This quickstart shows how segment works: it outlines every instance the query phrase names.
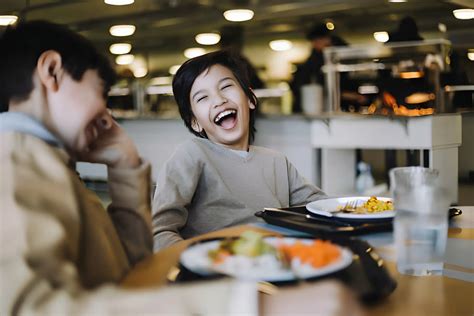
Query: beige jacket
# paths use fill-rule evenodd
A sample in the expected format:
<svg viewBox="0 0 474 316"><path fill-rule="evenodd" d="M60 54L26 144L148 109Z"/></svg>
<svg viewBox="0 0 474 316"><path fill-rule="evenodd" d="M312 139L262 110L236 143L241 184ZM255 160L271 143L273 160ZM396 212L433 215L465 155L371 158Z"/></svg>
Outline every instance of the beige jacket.
<svg viewBox="0 0 474 316"><path fill-rule="evenodd" d="M0 275L0 315L35 312L48 314L67 313L78 310L73 303L79 299L73 295L83 296L83 289L89 289L105 283L119 281L134 263L151 254L152 244L150 221L150 166L146 163L136 169L109 169L109 192L113 203L105 210L98 197L86 188L74 170L69 165L69 156L64 150L53 146L32 135L15 132L1 132L0 137Z"/></svg>

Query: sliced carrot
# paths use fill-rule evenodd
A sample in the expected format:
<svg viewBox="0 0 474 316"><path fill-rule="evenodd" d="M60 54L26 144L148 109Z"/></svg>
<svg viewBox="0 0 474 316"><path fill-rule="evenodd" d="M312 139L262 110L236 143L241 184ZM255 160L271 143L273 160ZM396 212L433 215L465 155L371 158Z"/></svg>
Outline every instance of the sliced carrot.
<svg viewBox="0 0 474 316"><path fill-rule="evenodd" d="M293 245L284 244L280 244L279 248L285 255L291 259L297 258L304 264L309 264L315 268L319 268L327 265L339 259L341 255L340 250L337 246L328 241L319 240L315 240L310 244L305 244L300 241L296 241Z"/></svg>

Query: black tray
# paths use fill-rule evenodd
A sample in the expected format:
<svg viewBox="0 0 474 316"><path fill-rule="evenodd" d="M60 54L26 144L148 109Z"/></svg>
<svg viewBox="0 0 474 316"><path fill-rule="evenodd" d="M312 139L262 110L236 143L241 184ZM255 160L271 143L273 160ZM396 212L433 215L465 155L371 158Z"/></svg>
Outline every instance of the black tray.
<svg viewBox="0 0 474 316"><path fill-rule="evenodd" d="M260 217L268 223L274 225L292 229L308 233L314 236L325 238L336 236L356 236L370 233L385 232L393 231L393 219L386 219L366 221L356 220L358 221L343 219L335 219L317 215L307 211L305 206L274 209L266 209L255 213L255 216ZM449 217L452 218L462 214L461 210L452 207L449 211Z"/></svg>
<svg viewBox="0 0 474 316"><path fill-rule="evenodd" d="M375 252L370 244L365 241L356 238L340 237L326 238L337 244L350 249L354 254L353 262L346 268L328 275L323 276L306 280L305 282L316 282L317 280L333 278L340 280L354 290L358 298L365 303L374 303L386 297L394 291L397 285L395 280L389 274L381 258ZM215 279L225 277L224 275L202 276L197 274L187 269L180 264L179 267L179 272L174 282L182 283L191 281ZM290 282L271 282L278 286L287 286L299 282L295 280Z"/></svg>

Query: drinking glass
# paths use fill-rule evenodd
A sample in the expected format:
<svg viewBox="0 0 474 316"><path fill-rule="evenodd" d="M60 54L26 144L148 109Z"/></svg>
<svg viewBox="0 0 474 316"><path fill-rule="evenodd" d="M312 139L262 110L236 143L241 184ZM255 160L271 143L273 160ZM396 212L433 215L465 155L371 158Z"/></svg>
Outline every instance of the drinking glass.
<svg viewBox="0 0 474 316"><path fill-rule="evenodd" d="M437 180L438 171L433 169L418 167L403 167L390 170L391 189L396 214L394 222L394 230L395 246L397 254L397 267L400 273L419 276L426 275L437 275L442 274L448 227L448 214L449 200L445 190L439 187Z"/></svg>

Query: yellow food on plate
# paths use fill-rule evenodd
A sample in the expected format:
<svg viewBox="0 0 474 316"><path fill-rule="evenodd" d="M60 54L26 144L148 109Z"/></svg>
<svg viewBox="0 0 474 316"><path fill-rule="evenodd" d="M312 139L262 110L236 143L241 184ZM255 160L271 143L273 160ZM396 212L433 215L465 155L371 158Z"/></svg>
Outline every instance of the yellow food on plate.
<svg viewBox="0 0 474 316"><path fill-rule="evenodd" d="M394 210L392 201L383 201L378 199L374 196L371 196L366 202L361 205L356 205L356 207L348 207L344 205L339 206L339 209L345 212L351 213L362 214L366 214L377 213L385 211ZM348 204L351 205L350 201Z"/></svg>
<svg viewBox="0 0 474 316"><path fill-rule="evenodd" d="M377 199L375 196L371 196L368 201L364 203L361 207L365 209L370 213L379 212L390 210L393 210L393 205L392 201L384 201Z"/></svg>

